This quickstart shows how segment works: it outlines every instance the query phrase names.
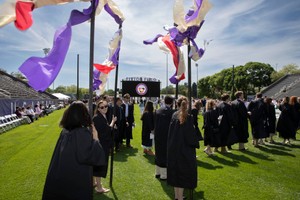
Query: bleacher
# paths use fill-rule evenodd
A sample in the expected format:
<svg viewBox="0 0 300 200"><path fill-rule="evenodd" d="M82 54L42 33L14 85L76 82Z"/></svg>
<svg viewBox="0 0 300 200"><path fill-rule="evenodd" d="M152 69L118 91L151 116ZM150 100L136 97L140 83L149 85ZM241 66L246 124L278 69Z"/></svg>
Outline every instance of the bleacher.
<svg viewBox="0 0 300 200"><path fill-rule="evenodd" d="M263 95L264 96L270 97L274 99L280 99L286 96L300 96L300 87L299 89L300 83L300 74L288 74L286 75L275 82L266 88L261 91L261 92Z"/></svg>
<svg viewBox="0 0 300 200"><path fill-rule="evenodd" d="M36 91L25 82L6 73L0 70L0 98L23 99L57 99L56 97L46 92L38 92Z"/></svg>

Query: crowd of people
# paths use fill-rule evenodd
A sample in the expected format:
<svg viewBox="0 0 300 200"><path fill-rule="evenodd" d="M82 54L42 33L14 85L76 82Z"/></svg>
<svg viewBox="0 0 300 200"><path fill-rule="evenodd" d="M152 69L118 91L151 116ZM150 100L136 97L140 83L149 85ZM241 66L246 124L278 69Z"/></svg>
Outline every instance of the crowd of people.
<svg viewBox="0 0 300 200"><path fill-rule="evenodd" d="M256 98L249 102L244 101L244 96L242 90L235 93L236 100L229 102L229 94L223 94L219 101L209 99L205 102L204 121L204 144L206 147L204 151L207 155L212 155L221 148L221 152L228 152L233 144L238 143L239 147L238 150L246 150L245 145L248 141L249 137L248 128L248 118L250 122L252 133L252 144L257 147L266 143L264 142L274 143L273 137L278 130L279 137L283 138L283 144L290 144L290 139L296 139L296 131L298 130L300 119L300 105L295 96L290 97L286 97L279 101L272 100L271 98L265 97L263 98L261 93L256 94ZM275 108L278 108L281 112L277 121ZM215 147L213 152L211 147Z"/></svg>
<svg viewBox="0 0 300 200"><path fill-rule="evenodd" d="M37 103L33 108L32 105L29 105L21 107L16 107L16 109L15 113L19 119L25 119L27 122L29 124L37 120L41 117L45 116L52 112L51 107L51 105L50 105L47 107L46 107L42 104L37 105Z"/></svg>
<svg viewBox="0 0 300 200"><path fill-rule="evenodd" d="M235 100L231 102L229 94L223 94L219 100L208 99L189 102L187 98L183 96L176 101L170 96L165 96L163 103L159 109L155 109L155 104L151 100L146 101L140 119L142 123L141 144L144 153L150 156L155 156L155 177L161 180L166 180L169 185L174 187L175 199L183 199L183 189L193 189L197 187L197 163L196 148L199 148L199 141L204 140L205 147L204 152L211 157L215 152L228 153L232 145L238 143L238 150L246 151L245 144L249 141L248 124L249 119L252 130L252 144L257 147L265 142L274 143L273 137L277 130L284 143L290 145L290 139L295 139L300 119L300 107L296 97L286 98L277 103L266 97L262 99L262 94L258 93L255 99L250 102L245 102L243 91L237 91L235 95ZM107 176L109 155L114 145L114 152L119 152L121 147L132 148L131 142L133 138L132 129L135 125L134 106L128 93L121 98L112 99L104 95L94 103L94 115L92 119L89 118L87 106L81 102L73 102L65 112L60 124L63 129L52 157L44 190L43 199L53 199L63 197L68 198L77 197L77 199L92 199L92 187L98 193L105 193L110 190L103 186L101 179ZM82 177L82 182L77 184L71 176L72 171L91 178ZM282 111L276 127L275 107L277 107ZM203 128L198 125L198 113L202 113L204 121ZM79 186L85 183L85 190L76 190ZM192 106L191 113L188 109L190 102ZM204 135L202 136L201 127L204 131ZM151 149L155 146L155 152ZM66 169L70 172L65 173Z"/></svg>

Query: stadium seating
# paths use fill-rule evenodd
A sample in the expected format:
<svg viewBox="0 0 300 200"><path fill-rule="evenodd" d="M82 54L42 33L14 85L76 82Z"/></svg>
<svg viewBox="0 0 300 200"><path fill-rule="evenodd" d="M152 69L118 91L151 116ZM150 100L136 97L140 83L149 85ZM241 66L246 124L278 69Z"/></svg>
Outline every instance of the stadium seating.
<svg viewBox="0 0 300 200"><path fill-rule="evenodd" d="M272 98L274 99L278 99L282 98L286 96L300 96L300 88L299 90L300 82L300 74L288 74L286 75L269 86L260 92L264 95L262 96L267 96Z"/></svg>

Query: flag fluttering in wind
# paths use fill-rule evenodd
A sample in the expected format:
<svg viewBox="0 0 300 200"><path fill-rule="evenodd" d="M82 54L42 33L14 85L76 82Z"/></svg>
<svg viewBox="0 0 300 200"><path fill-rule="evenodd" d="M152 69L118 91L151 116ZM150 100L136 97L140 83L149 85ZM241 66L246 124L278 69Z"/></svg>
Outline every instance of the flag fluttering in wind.
<svg viewBox="0 0 300 200"><path fill-rule="evenodd" d="M0 5L0 27L4 26L12 22L14 22L16 27L20 30L25 30L31 27L32 23L33 23L32 15L32 11L35 9L45 6L52 5L56 5L68 3L73 2L79 0L6 0L5 2ZM90 1L88 0L81 0L84 1Z"/></svg>
<svg viewBox="0 0 300 200"><path fill-rule="evenodd" d="M115 69L115 68L118 64L118 60L121 44L122 35L122 31L121 27L124 20L124 17L122 13L114 2L110 0L102 0L100 4L97 9L97 12L101 11L103 7L114 19L119 26L119 30L115 33L112 39L109 43L108 52L109 50L108 55L107 57L102 64L94 64L95 69L94 70L94 77L93 88L96 92L97 93L102 94L104 93L107 81L107 78L111 70Z"/></svg>
<svg viewBox="0 0 300 200"><path fill-rule="evenodd" d="M165 36L159 34L153 39L144 41L144 44L151 44L158 41L159 48L164 51L172 53L174 65L176 69L175 74L169 79L171 83L175 84L184 79L184 73L186 68L184 62L184 57L180 47L187 44L192 43L191 50L189 53L189 57L196 61L200 59L204 55L205 49L199 48L194 40L197 36L198 33L204 22L204 18L205 16L212 6L209 2L209 0L193 0L194 4L190 10L185 14L183 0L175 0L173 11L173 17L175 26L166 28L168 32ZM177 50L174 48L176 46Z"/></svg>
<svg viewBox="0 0 300 200"><path fill-rule="evenodd" d="M54 37L53 46L50 52L44 58L38 57L31 57L24 62L18 69L26 76L28 80L28 84L32 87L37 91L44 91L50 86L57 76L64 62L69 46L71 40L72 30L72 26L80 24L90 19L91 17L93 5L91 4L89 8L85 9L81 12L77 10L72 10L69 20L67 24L57 30ZM95 7L98 5L98 0L92 1Z"/></svg>

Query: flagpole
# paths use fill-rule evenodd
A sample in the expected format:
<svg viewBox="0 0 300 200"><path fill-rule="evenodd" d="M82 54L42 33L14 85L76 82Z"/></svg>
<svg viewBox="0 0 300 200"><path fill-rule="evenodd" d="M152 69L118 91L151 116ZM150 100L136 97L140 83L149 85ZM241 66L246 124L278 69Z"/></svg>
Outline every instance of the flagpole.
<svg viewBox="0 0 300 200"><path fill-rule="evenodd" d="M114 132L114 128L113 128L111 133L112 141L111 153L110 168L110 180L109 184L111 188L112 187L113 181L113 169L114 153L114 139L115 141L114 136L115 138ZM117 94L118 77L119 60L119 53L117 57L118 64L116 66L115 76L115 80L114 97L114 102L113 115L116 116L117 114L117 100L116 102ZM119 31L122 27L122 24L119 25Z"/></svg>
<svg viewBox="0 0 300 200"><path fill-rule="evenodd" d="M92 10L90 24L91 22L90 31L90 52L89 69L89 104L88 109L89 107L89 112L91 119L93 116L93 73L94 55L94 42L95 24L95 11L96 9L94 1L92 1Z"/></svg>
<svg viewBox="0 0 300 200"><path fill-rule="evenodd" d="M77 96L77 100L79 100L79 54L77 54L77 84L76 89L77 93L76 96Z"/></svg>
<svg viewBox="0 0 300 200"><path fill-rule="evenodd" d="M187 54L188 62L188 92L189 108L189 114L191 114L192 106L191 88L191 58L189 57L189 53L191 49L190 45L190 41L188 40ZM190 199L193 200L193 189L190 189Z"/></svg>

